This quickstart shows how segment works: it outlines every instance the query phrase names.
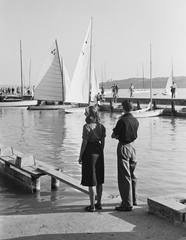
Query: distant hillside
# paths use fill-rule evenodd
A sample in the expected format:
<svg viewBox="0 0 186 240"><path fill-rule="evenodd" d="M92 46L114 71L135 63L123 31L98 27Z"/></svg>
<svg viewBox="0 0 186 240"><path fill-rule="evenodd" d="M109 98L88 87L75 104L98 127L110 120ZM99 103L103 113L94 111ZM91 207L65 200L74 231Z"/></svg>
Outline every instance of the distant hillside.
<svg viewBox="0 0 186 240"><path fill-rule="evenodd" d="M144 79L144 83L142 78L128 78L130 79L116 80L108 81L103 83L105 89L110 89L113 84L117 84L118 85L120 89L128 89L130 86L132 82L136 90L137 89L149 89L150 87L150 79ZM159 77L157 78L153 78L152 81L152 86L154 89L159 88L165 88L168 78L169 77ZM186 88L186 77L184 76L180 76L182 77L174 77L174 81L176 84L178 88ZM102 85L101 83L100 86Z"/></svg>

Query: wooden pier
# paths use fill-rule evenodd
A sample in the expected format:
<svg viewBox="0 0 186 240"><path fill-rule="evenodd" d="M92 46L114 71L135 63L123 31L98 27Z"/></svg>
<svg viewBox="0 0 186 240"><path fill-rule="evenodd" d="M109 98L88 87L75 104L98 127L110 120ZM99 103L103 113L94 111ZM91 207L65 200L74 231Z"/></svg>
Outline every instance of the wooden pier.
<svg viewBox="0 0 186 240"><path fill-rule="evenodd" d="M40 191L40 176L47 175L51 176L51 189L59 189L59 183L60 181L86 194L89 194L87 187L80 185L80 181L77 180L72 177L65 174L61 172L59 168L56 168L45 163L35 159L34 155L25 155L15 150L11 147L3 147L1 144L0 149L0 156L1 170L3 170L4 174L20 184L25 188L31 192L36 192Z"/></svg>
<svg viewBox="0 0 186 240"><path fill-rule="evenodd" d="M186 100L184 99L153 99L152 103L153 109L163 109L163 110L160 116L170 116L181 117L186 118ZM150 101L150 99L146 98L119 98L117 99L117 103L114 103L112 98L106 98L106 102L102 102L99 107L99 110L102 112L111 112L122 113L123 111L122 104L121 104L123 100L129 100L133 103L134 109L134 110L138 110L148 105Z"/></svg>

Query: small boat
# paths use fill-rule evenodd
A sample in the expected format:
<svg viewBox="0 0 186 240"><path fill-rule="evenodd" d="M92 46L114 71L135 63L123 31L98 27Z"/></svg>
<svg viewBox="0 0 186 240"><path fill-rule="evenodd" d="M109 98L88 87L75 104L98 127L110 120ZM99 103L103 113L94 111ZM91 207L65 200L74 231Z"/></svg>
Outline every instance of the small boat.
<svg viewBox="0 0 186 240"><path fill-rule="evenodd" d="M171 97L172 94L171 89L173 85L173 64L172 67L171 73L167 81L166 86L164 92L161 93L164 95L170 95ZM174 93L177 94L177 92Z"/></svg>
<svg viewBox="0 0 186 240"><path fill-rule="evenodd" d="M163 110L164 109L153 109L152 100L152 63L151 48L151 43L150 45L150 101L148 107L142 112L138 111L140 112L135 112L134 115L135 117L140 118L153 117L160 116L162 114Z"/></svg>
<svg viewBox="0 0 186 240"><path fill-rule="evenodd" d="M21 95L19 96L1 96L0 101L0 107L26 107L30 105L37 105L37 100L33 100L32 97L33 96L25 95L24 96L23 89L24 89L23 85L23 81L22 64L22 51L21 40L20 42L20 57L21 75Z"/></svg>
<svg viewBox="0 0 186 240"><path fill-rule="evenodd" d="M142 111L143 112L138 111L140 112L136 111L132 111L132 115L137 118L144 118L155 117L159 116L163 113L163 109L155 109L157 110Z"/></svg>
<svg viewBox="0 0 186 240"><path fill-rule="evenodd" d="M65 113L81 113L85 111L85 106L88 106L92 104L94 105L95 103L95 98L98 94L99 90L98 82L96 77L93 59L92 44L92 17L91 19L83 45L80 54L76 67L68 92L67 93L67 97L65 101L67 103L72 103L76 104L76 107L65 109Z"/></svg>
<svg viewBox="0 0 186 240"><path fill-rule="evenodd" d="M56 39L49 51L40 72L38 79L38 83L35 88L34 97L34 99L37 99L40 103L39 105L35 106L30 106L29 105L28 110L57 110L62 108L69 107L69 104L68 106L64 105L64 101L69 88L70 82L69 76L65 66L64 61L60 60L58 46L57 41Z"/></svg>
<svg viewBox="0 0 186 240"><path fill-rule="evenodd" d="M135 116L137 118L141 118L156 117L161 115L163 111L163 109L153 109L152 102L152 65L151 48L151 44L150 46L150 101L148 106L144 109L139 110L135 111L132 111L133 116Z"/></svg>
<svg viewBox="0 0 186 240"><path fill-rule="evenodd" d="M171 73L167 81L166 86L164 90L165 91L161 93L164 95L171 95L171 87L173 83L173 71L171 71Z"/></svg>
<svg viewBox="0 0 186 240"><path fill-rule="evenodd" d="M186 108L185 107L181 108L181 109L176 111L175 114L175 116L180 117L186 117Z"/></svg>

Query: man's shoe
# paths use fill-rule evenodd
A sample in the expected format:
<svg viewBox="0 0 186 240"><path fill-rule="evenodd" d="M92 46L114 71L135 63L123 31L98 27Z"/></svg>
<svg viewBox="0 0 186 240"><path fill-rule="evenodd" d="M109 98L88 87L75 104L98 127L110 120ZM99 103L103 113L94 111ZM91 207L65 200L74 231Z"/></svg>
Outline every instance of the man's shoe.
<svg viewBox="0 0 186 240"><path fill-rule="evenodd" d="M128 207L118 206L114 208L116 209L114 210L119 211L123 211L127 212L132 211L132 207Z"/></svg>
<svg viewBox="0 0 186 240"><path fill-rule="evenodd" d="M96 202L95 207L96 209L101 210L102 209L102 205L101 204L97 204Z"/></svg>

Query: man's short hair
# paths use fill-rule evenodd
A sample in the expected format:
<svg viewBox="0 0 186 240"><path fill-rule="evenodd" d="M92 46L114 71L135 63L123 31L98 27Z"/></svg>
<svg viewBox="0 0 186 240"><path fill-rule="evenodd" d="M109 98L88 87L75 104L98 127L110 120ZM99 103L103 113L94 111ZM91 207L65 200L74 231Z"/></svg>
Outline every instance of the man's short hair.
<svg viewBox="0 0 186 240"><path fill-rule="evenodd" d="M132 102L131 104L130 100L124 100L122 103L123 109L127 112L128 112L132 111L133 107Z"/></svg>

